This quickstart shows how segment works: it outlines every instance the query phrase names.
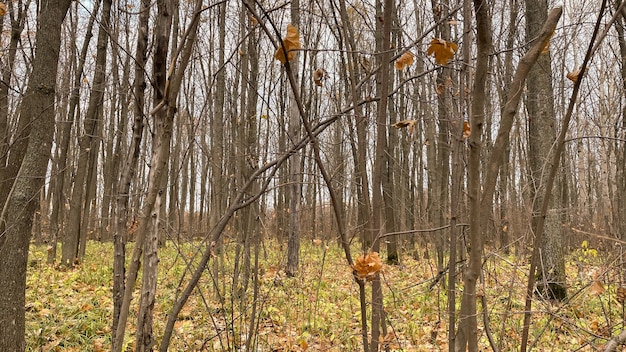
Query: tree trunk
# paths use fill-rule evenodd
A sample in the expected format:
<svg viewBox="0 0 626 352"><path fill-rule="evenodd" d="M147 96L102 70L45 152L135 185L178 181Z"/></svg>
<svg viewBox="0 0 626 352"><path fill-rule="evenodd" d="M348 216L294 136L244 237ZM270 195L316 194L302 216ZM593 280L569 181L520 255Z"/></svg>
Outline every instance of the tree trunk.
<svg viewBox="0 0 626 352"><path fill-rule="evenodd" d="M302 181L303 179L301 165L302 154L299 152L291 156L289 160L289 213L288 250L287 258L286 273L289 276L294 276L298 273L301 232L300 229L300 214L302 202ZM295 92L289 90L288 113L288 137L289 141L296 141L300 139L301 131L301 123L297 105ZM291 23L298 28L300 24L300 0L292 0L290 13L291 17ZM289 63L294 76L298 81L299 61L299 55ZM293 142L289 144L289 148L293 147Z"/></svg>
<svg viewBox="0 0 626 352"><path fill-rule="evenodd" d="M391 42L390 37L393 6L393 0L384 0L382 16L383 21L381 31L377 35L381 54L379 63L381 68L377 76L377 94L380 99L377 106L376 123L376 140L374 162L372 173L372 208L370 237L374 239L372 246L372 252L380 252L380 242L379 238L383 223L382 218L382 210L384 206L382 191L382 180L387 151L388 97L390 89L389 75L389 63L391 56ZM386 334L382 286L380 277L376 276L372 282L372 298L371 335L370 352L377 352L379 347L379 336ZM379 2L377 8L383 5Z"/></svg>
<svg viewBox="0 0 626 352"><path fill-rule="evenodd" d="M61 126L57 126L57 130L58 156L56 169L58 170L57 179L54 185L51 219L51 228L52 232L51 245L48 262L55 262L57 241L63 223L66 200L65 196L68 152L70 148L71 132L80 96L80 88L82 81L83 71L91 37L93 36L92 30L101 1L94 2L94 11L89 20L85 36L81 50L71 90L67 115L63 117Z"/></svg>
<svg viewBox="0 0 626 352"><path fill-rule="evenodd" d="M167 173L168 160L173 124L173 117L168 116L170 108L175 108L175 100L170 103L166 94L167 68L167 62L171 32L173 4L172 0L159 0L157 4L158 12L154 31L155 35L155 49L153 63L153 79L155 91L153 105L154 132L152 142L152 154L150 160L150 170L148 178L148 197L142 211L138 233L142 240L137 240L136 247L133 253L133 262L138 264L142 249L136 250L143 245L144 263L139 310L137 316L136 347L138 351L151 351L156 342L153 333L153 316L156 294L158 259L157 255L158 239L158 223L161 201L164 196L164 190L162 186L163 175ZM129 269L129 273L136 275L138 267ZM132 292L132 286L127 282L126 290ZM118 325L118 336L122 336L119 330Z"/></svg>
<svg viewBox="0 0 626 352"><path fill-rule="evenodd" d="M5 210L0 218L5 229L2 237L6 239L0 246L0 351L25 351L25 296L27 263L31 233L32 219L39 199L38 195L44 182L52 144L55 119L54 105L59 54L61 39L61 26L70 4L70 0L50 0L40 4L36 37L36 46L29 83L23 98L29 103L22 105L20 119L25 121L31 126L28 138L28 146L23 159L19 166L19 172L5 205Z"/></svg>
<svg viewBox="0 0 626 352"><path fill-rule="evenodd" d="M93 153L99 144L98 129L102 115L100 111L102 107L102 103L104 96L107 47L108 43L109 23L111 4L111 0L103 0L103 5L97 44L96 65L87 113L84 118L84 131L79 140L79 149L78 164L74 179L73 189L70 204L68 223L66 230L64 243L62 249L62 255L61 264L70 267L77 263L79 256L79 246L84 249L86 238L86 226L88 219L90 205L89 188L93 181L89 176L93 176L93 171L89 172L98 154ZM81 236L83 240L81 245Z"/></svg>
<svg viewBox="0 0 626 352"><path fill-rule="evenodd" d="M548 52L540 56L536 64L530 72L527 82L527 95L526 104L528 115L529 161L531 185L530 189L533 202L533 213L531 223L532 232L536 234L538 221L545 191L545 170L550 170L554 152L553 144L556 137L556 119L553 96L551 60L548 46ZM565 267L564 254L562 250L562 233L560 225L549 222L559 222L559 216L549 216L546 220L546 225L541 243L540 262L541 267L538 275L537 284L539 292L548 299L564 300L568 294L565 285ZM536 38L548 16L548 5L546 0L526 0L526 39L528 43Z"/></svg>
<svg viewBox="0 0 626 352"><path fill-rule="evenodd" d="M463 351L478 352L477 316L476 301L476 287L477 281L480 276L483 245L483 236L486 225L481 218L481 183L480 177L482 140L485 104L486 97L485 93L488 70L488 58L491 48L491 26L488 13L487 0L473 0L477 26L476 32L477 44L477 53L475 77L472 92L472 102L470 120L471 133L469 137L468 180L468 195L470 211L469 216L470 221L469 242L470 251L469 259L464 276L464 287L461 305L459 328L456 339L456 351Z"/></svg>
<svg viewBox="0 0 626 352"><path fill-rule="evenodd" d="M116 219L114 237L113 295L114 306L112 328L112 345L114 350L118 344L123 343L123 337L118 341L117 329L122 305L122 300L125 289L125 265L127 233L127 223L129 219L128 209L130 196L131 183L136 173L137 164L140 156L140 150L144 126L145 84L145 67L147 59L148 29L148 21L150 14L150 0L141 0L140 15L138 23L138 34L135 55L134 110L133 131L128 153L125 159L120 178L119 188L116 203Z"/></svg>

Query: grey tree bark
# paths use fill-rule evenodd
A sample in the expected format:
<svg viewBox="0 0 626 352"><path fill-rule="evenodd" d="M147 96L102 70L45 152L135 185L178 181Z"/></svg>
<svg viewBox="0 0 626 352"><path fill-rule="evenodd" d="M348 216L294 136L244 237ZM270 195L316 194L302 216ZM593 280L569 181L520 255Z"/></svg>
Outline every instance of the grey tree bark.
<svg viewBox="0 0 626 352"><path fill-rule="evenodd" d="M145 67L147 60L148 30L148 21L150 14L150 0L141 0L140 13L138 24L138 33L135 54L135 81L133 85L134 101L132 136L127 156L126 156L120 176L119 188L116 200L115 230L113 235L114 245L113 286L112 293L114 305L112 327L112 343L113 349L119 344L117 330L122 304L123 295L125 290L125 267L127 232L127 224L129 220L129 209L131 184L137 172L137 165L140 155L141 142L143 136L145 113Z"/></svg>
<svg viewBox="0 0 626 352"><path fill-rule="evenodd" d="M71 140L71 133L80 96L80 88L82 81L82 76L90 41L93 35L92 30L101 1L94 2L94 11L91 16L87 25L85 37L80 52L72 87L70 91L69 105L67 115L62 118L62 122L57 125L57 137L58 149L56 171L57 169L57 175L54 186L52 205L52 211L50 216L51 230L51 248L48 254L48 263L52 263L56 260L57 244L57 240L62 228L65 211L66 176L67 176L68 152Z"/></svg>
<svg viewBox="0 0 626 352"><path fill-rule="evenodd" d="M77 169L75 174L72 195L70 201L70 207L68 221L66 228L62 250L61 264L71 267L82 257L86 243L86 229L91 205L90 192L89 188L93 183L96 152L101 141L97 138L101 117L102 102L104 97L106 62L110 20L111 0L103 0L103 5L98 33L96 60L96 68L94 74L88 107L84 120L83 133L79 139L79 152Z"/></svg>
<svg viewBox="0 0 626 352"><path fill-rule="evenodd" d="M528 115L528 137L529 149L528 156L530 169L531 191L533 202L533 215L531 221L532 232L536 234L538 218L543 201L545 190L545 182L546 170L550 170L555 148L553 146L556 136L556 119L553 96L551 59L549 50L539 57L537 63L530 72L527 82L527 93L526 104ZM542 237L540 257L540 267L537 284L539 292L547 299L564 300L567 295L565 283L565 264L561 228L558 224L559 216L551 213L546 219L546 226ZM526 0L525 18L526 22L526 41L530 42L538 36L548 16L548 4L546 0Z"/></svg>
<svg viewBox="0 0 626 352"><path fill-rule="evenodd" d="M37 23L36 44L29 84L24 97L29 103L21 106L21 118L31 126L28 136L28 146L19 167L19 173L4 204L0 219L2 226L0 245L0 351L23 351L25 347L25 303L26 273L33 215L39 199L39 194L45 179L52 143L55 119L55 110L54 106L61 34L61 27L70 4L70 0L49 0L40 4Z"/></svg>
<svg viewBox="0 0 626 352"><path fill-rule="evenodd" d="M300 215L302 200L302 182L303 178L302 173L301 162L302 156L300 152L296 152L289 160L289 215L288 248L286 274L290 276L297 275L299 264L300 240ZM289 141L298 141L301 134L300 120L297 106L295 94L290 89L288 105L288 137ZM290 10L291 23L297 28L299 28L300 22L300 0L292 0ZM296 79L298 79L299 61L296 55L296 59L289 63ZM293 142L289 143L289 150L293 146Z"/></svg>

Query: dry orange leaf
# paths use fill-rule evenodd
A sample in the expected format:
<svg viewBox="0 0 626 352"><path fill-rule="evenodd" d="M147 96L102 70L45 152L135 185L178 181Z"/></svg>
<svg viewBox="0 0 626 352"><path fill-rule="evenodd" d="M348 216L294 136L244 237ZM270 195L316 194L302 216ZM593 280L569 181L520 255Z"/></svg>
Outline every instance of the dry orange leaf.
<svg viewBox="0 0 626 352"><path fill-rule="evenodd" d="M415 126L417 121L413 119L407 119L405 120L399 121L393 124L392 126L396 128L403 128L408 127L408 129L409 133L413 133Z"/></svg>
<svg viewBox="0 0 626 352"><path fill-rule="evenodd" d="M295 50L303 48L302 47L300 42L300 38L297 27L291 24L287 24L287 32L286 36L283 40L283 45L287 52L285 56L285 51L282 46L278 48L274 56L279 61L284 64L288 61L293 60L297 51Z"/></svg>
<svg viewBox="0 0 626 352"><path fill-rule="evenodd" d="M139 220L134 220L132 224L131 224L127 230L127 234L130 236L132 236L137 230L139 226Z"/></svg>
<svg viewBox="0 0 626 352"><path fill-rule="evenodd" d="M354 268L356 271L359 279L364 279L368 281L372 281L380 271L383 265L381 260L377 252L371 252L365 255L360 255L357 259Z"/></svg>
<svg viewBox="0 0 626 352"><path fill-rule="evenodd" d="M567 78L575 83L578 81L579 76L582 71L581 72L581 68L578 68L578 69L572 72L568 72L566 75Z"/></svg>
<svg viewBox="0 0 626 352"><path fill-rule="evenodd" d="M464 121L463 130L463 138L466 139L471 135L471 129L470 125L468 121Z"/></svg>
<svg viewBox="0 0 626 352"><path fill-rule="evenodd" d="M605 292L605 289L600 281L596 280L594 280L590 288L590 293L594 295L600 295Z"/></svg>
<svg viewBox="0 0 626 352"><path fill-rule="evenodd" d="M458 49L458 45L452 42L448 42L442 39L436 38L431 40L430 45L427 50L427 55L433 55L436 63L443 66L447 65L452 58L453 58L455 53Z"/></svg>
<svg viewBox="0 0 626 352"><path fill-rule="evenodd" d="M0 3L0 17L5 15L7 11L7 8L5 4L4 3Z"/></svg>
<svg viewBox="0 0 626 352"><path fill-rule="evenodd" d="M553 31L548 38L546 40L544 44L544 46L541 52L541 54L545 54L549 52L549 48L550 42L551 37L555 34L554 33Z"/></svg>
<svg viewBox="0 0 626 352"><path fill-rule="evenodd" d="M253 27L258 25L259 23L257 19L254 16L250 15L249 16L250 22Z"/></svg>
<svg viewBox="0 0 626 352"><path fill-rule="evenodd" d="M414 61L414 55L409 51L407 51L398 58L395 63L395 68L398 70L402 70L406 67L411 66Z"/></svg>

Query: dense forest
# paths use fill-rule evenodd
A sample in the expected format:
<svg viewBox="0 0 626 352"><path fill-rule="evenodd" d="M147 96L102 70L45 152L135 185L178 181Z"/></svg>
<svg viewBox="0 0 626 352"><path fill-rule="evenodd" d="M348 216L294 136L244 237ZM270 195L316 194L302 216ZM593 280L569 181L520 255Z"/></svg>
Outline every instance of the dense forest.
<svg viewBox="0 0 626 352"><path fill-rule="evenodd" d="M0 304L0 350L237 350L246 351L339 350L476 351L573 349L613 351L626 342L625 318L626 276L623 248L626 240L626 7L621 0L456 0L296 0L286 1L242 0L90 0L11 0L0 4ZM44 284L76 279L94 274L106 297L97 342L70 344L67 336L47 330L64 319L37 295L56 297ZM298 335L277 347L268 341L277 326L291 323L284 315L299 304L287 296L278 309L270 304L272 294L316 282L309 298L317 316L323 295L342 282L331 310L346 311L347 320L318 316L333 328L291 322ZM423 345L400 317L426 315L415 301L439 307ZM35 333L30 327L45 310L58 318ZM189 345L180 325L189 323L200 343ZM336 337L343 328L352 330L344 339ZM96 310L91 302L82 311Z"/></svg>

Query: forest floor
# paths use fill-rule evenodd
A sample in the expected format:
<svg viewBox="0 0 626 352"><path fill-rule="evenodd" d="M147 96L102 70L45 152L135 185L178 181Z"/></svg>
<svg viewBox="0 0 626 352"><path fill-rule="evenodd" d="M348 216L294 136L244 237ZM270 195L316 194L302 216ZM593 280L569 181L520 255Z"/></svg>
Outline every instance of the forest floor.
<svg viewBox="0 0 626 352"><path fill-rule="evenodd" d="M301 274L294 278L286 277L283 270L287 252L274 241L266 241L259 251L259 284L254 325L253 351L361 351L360 317L358 288L351 276L351 271L336 244L303 240L301 256ZM45 264L46 247L31 246L27 284L26 323L28 351L110 351L112 304L111 292L113 252L111 243L89 242L85 260L74 270L61 270ZM536 298L530 339L535 351L595 351L602 348L608 337L623 329L623 306L617 296L619 276L610 256L589 248L585 242L567 258L569 301L555 305ZM405 255L401 265L385 265L382 273L388 334L384 341L394 351L447 351L447 303L445 283L432 281L437 272L435 259L414 259ZM254 274L247 286L232 290L236 243L227 244L219 269L222 273L214 280L207 273L179 316L169 351L208 351L245 350L254 299ZM484 280L478 294L484 295L490 330L500 352L519 349L528 268L525 259L486 250ZM197 262L196 244L175 245L170 243L160 251L159 279L153 329L158 343L163 333L167 314L180 290L179 283L185 273L183 284L188 279L187 264ZM483 350L491 350L484 326L483 305L479 303L479 342ZM130 315L125 339L126 350L134 350L135 315ZM136 289L131 313L139 301L139 289ZM457 304L459 306L462 286L459 282ZM254 250L250 261L254 267Z"/></svg>

